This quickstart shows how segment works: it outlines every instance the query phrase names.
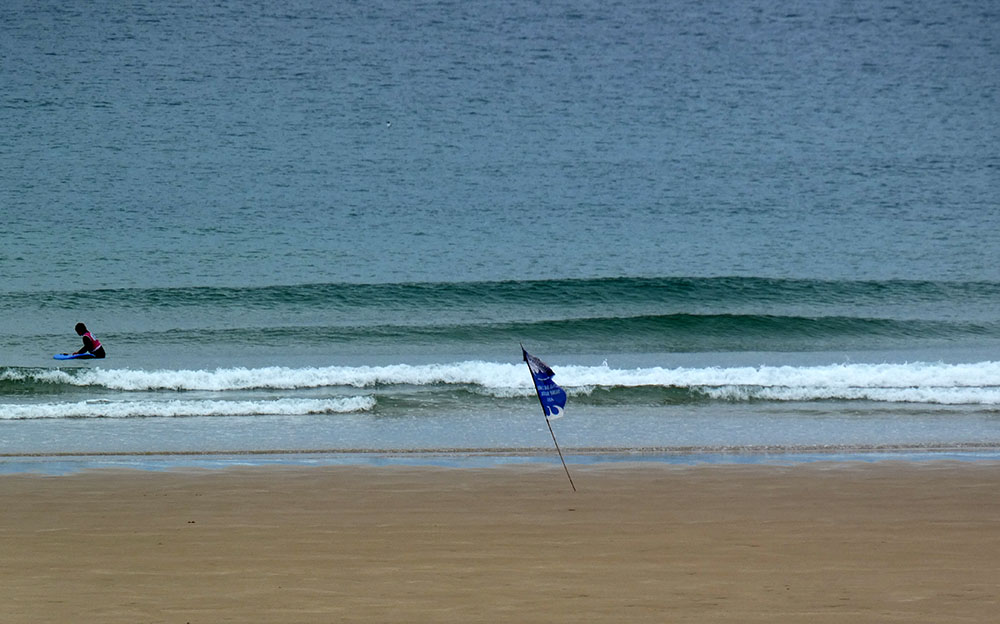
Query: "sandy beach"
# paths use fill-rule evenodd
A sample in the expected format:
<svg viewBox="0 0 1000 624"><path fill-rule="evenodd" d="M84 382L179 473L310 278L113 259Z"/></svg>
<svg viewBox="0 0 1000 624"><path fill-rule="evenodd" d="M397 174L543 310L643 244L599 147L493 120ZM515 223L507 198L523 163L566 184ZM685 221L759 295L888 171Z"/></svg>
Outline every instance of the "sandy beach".
<svg viewBox="0 0 1000 624"><path fill-rule="evenodd" d="M992 463L883 462L784 466L627 464L571 467L579 492L572 493L560 466L543 465L472 469L379 467L265 468L171 472L95 471L66 476L13 475L0 477L0 552L0 621L7 623L74 622L127 623L318 622L992 622L1000 611L1000 465Z"/></svg>

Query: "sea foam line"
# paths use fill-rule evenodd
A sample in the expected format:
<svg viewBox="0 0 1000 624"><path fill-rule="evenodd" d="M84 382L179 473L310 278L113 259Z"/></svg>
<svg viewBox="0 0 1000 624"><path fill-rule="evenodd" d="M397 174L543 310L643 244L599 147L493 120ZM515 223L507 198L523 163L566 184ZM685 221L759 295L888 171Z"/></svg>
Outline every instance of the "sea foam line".
<svg viewBox="0 0 1000 624"><path fill-rule="evenodd" d="M725 386L700 388L698 391L713 399L733 401L745 401L754 400L777 401L858 400L891 403L911 403L949 405L983 405L987 406L1000 405L1000 388L969 388L965 387L949 388L934 387L888 388L830 387L774 387Z"/></svg>
<svg viewBox="0 0 1000 624"><path fill-rule="evenodd" d="M76 386L97 386L126 391L171 390L226 391L232 390L275 389L284 390L344 386L363 388L384 385L470 384L486 387L527 387L531 382L523 365L503 364L473 361L448 364L415 365L401 364L382 366L290 368L286 367L238 368L207 370L169 370L103 369L80 370L48 369L27 371L9 369L0 374L0 380Z"/></svg>
<svg viewBox="0 0 1000 624"><path fill-rule="evenodd" d="M470 385L501 392L512 391L519 395L532 386L524 364L467 361L446 364L292 368L285 367L233 368L211 370L57 369L8 369L0 373L0 381L25 382L79 386L97 386L126 391L174 390L223 391L262 389L285 390L330 387L372 388L381 386ZM557 383L569 389L649 387L682 388L743 387L816 388L992 388L1000 384L1000 362L972 363L854 363L811 366L769 366L678 368L657 367L618 369L602 366L554 365Z"/></svg>
<svg viewBox="0 0 1000 624"><path fill-rule="evenodd" d="M72 403L53 403L6 405L0 411L0 420L21 420L55 418L124 418L149 417L241 416L329 414L363 412L374 408L376 401L374 397L365 396L331 399L281 399L266 401L187 400L149 401L84 401Z"/></svg>

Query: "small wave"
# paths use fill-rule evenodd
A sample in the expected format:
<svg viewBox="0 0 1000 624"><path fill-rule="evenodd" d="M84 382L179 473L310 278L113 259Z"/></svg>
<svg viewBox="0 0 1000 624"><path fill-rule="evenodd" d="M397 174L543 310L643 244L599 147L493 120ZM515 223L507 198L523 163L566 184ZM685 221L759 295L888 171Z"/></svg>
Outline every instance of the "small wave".
<svg viewBox="0 0 1000 624"><path fill-rule="evenodd" d="M711 277L607 278L466 282L359 283L324 283L251 287L183 287L144 289L129 288L76 291L38 291L6 293L0 305L62 307L111 303L117 308L214 307L245 309L272 309L276 306L356 308L380 309L388 305L420 310L429 306L479 308L484 304L523 305L546 307L574 301L585 301L604 307L651 302L730 304L770 304L809 301L823 304L882 305L888 301L971 301L993 303L1000 294L1000 282L940 282L899 280L877 281L851 281L730 277Z"/></svg>
<svg viewBox="0 0 1000 624"><path fill-rule="evenodd" d="M144 370L122 369L64 370L45 369L4 373L2 378L17 381L75 386L94 386L123 391L147 391L164 390L187 391L223 391L267 389L286 390L331 387L375 387L387 385L471 384L480 386L525 387L531 383L522 365L481 362L463 362L450 364L415 365L401 364L382 366L295 368L279 367L218 369L214 370Z"/></svg>
<svg viewBox="0 0 1000 624"><path fill-rule="evenodd" d="M792 387L877 388L922 387L992 387L1000 380L1000 362L987 362L954 364L917 362L871 364L859 363L810 366L779 366L733 367L612 369L603 367L563 367L559 370L565 383L576 386L618 386L622 387L653 386L694 388L729 386Z"/></svg>
<svg viewBox="0 0 1000 624"><path fill-rule="evenodd" d="M445 323L445 316L431 315L418 322L398 317L356 325L316 324L271 326L267 324L236 328L186 328L153 335L145 332L112 334L107 337L118 345L147 344L154 341L165 348L186 348L190 345L212 344L235 346L328 345L365 345L387 347L398 345L436 347L447 345L511 345L523 340L563 350L638 352L653 350L669 352L768 351L810 351L878 345L923 344L949 340L1000 340L1000 323L989 321L924 320L824 315L817 316L705 313L636 314L620 309L617 314L575 315L562 318L534 318L530 320L476 320L456 319Z"/></svg>
<svg viewBox="0 0 1000 624"><path fill-rule="evenodd" d="M214 287L25 292L6 293L0 300L0 311L12 318L32 318L41 313L82 307L114 309L120 318L106 320L102 337L120 353L133 346L179 349L212 343L221 348L302 346L307 347L359 346L392 350L402 344L426 353L427 347L485 345L498 347L522 341L545 345L550 351L577 352L819 351L929 345L955 340L977 345L981 340L1000 341L1000 325L995 304L1000 293L1000 282L832 281L723 277L671 277L520 281L377 284L310 284L240 288ZM59 342L58 335L33 335L23 348ZM25 340L24 330L12 332L8 340Z"/></svg>
<svg viewBox="0 0 1000 624"><path fill-rule="evenodd" d="M555 365L556 379L572 396L591 396L598 392L643 388L669 393L668 402L711 399L796 401L844 399L930 403L1000 404L1000 361L953 364L916 362L871 364L857 363L810 366L781 366L676 368L658 367L617 369L606 366ZM533 391L529 375L522 364L474 361L441 364L368 366L230 368L209 370L57 369L0 369L0 384L6 384L6 392L42 395L72 387L97 387L126 392L203 391L223 393L232 391L349 388L386 389L398 394L408 387L435 386L448 393L461 386L462 390L502 399L529 396Z"/></svg>
<svg viewBox="0 0 1000 624"><path fill-rule="evenodd" d="M187 400L151 401L84 401L72 403L48 403L4 406L0 420L22 420L56 418L122 418L220 416L309 415L350 413L368 411L374 408L376 400L369 396L360 396L334 399L281 399L266 401Z"/></svg>
<svg viewBox="0 0 1000 624"><path fill-rule="evenodd" d="M789 401L796 402L838 400L846 400L851 401L862 400L891 403L908 403L950 405L1000 405L1000 388L958 388L926 387L888 388L814 387L770 387L727 386L715 388L704 388L699 391L714 399L732 401L750 401L755 400L784 402Z"/></svg>

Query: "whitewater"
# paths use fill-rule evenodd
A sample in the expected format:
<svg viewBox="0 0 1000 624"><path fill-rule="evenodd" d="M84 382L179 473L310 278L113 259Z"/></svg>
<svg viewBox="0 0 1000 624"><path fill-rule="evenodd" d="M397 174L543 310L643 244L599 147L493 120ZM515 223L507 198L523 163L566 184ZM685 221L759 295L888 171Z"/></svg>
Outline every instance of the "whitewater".
<svg viewBox="0 0 1000 624"><path fill-rule="evenodd" d="M476 408L474 395L510 400L512 410L534 394L523 365L478 361L445 364L302 368L273 367L205 370L55 369L0 369L0 382L8 393L35 396L31 403L5 406L1 419L220 416L281 414L300 415L345 412L392 413L392 406L379 407L380 396L385 402L433 392L436 402L468 400L470 409ZM1000 362L954 364L916 362L895 364L842 364L819 366L785 366L615 369L608 366L559 366L558 381L585 411L591 396L632 388L669 391L687 401L763 401L808 403L835 400L954 405L1000 406ZM114 391L98 400L54 402L45 399L69 393L72 388ZM286 394L319 390L346 395L360 388L369 394L318 399L291 398ZM226 397L270 390L284 391L281 398L248 401ZM619 407L627 410L631 402L649 402L649 393L632 396L619 391ZM178 393L211 392L211 400L178 400Z"/></svg>

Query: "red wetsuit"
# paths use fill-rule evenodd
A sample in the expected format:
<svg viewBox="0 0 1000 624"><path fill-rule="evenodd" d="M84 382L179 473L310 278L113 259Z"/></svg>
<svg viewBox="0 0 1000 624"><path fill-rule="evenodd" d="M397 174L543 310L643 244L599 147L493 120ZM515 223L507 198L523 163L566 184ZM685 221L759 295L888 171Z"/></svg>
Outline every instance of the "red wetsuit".
<svg viewBox="0 0 1000 624"><path fill-rule="evenodd" d="M89 331L82 335L84 346L77 354L84 353L90 353L99 358L107 357L105 351L99 340L98 340Z"/></svg>

